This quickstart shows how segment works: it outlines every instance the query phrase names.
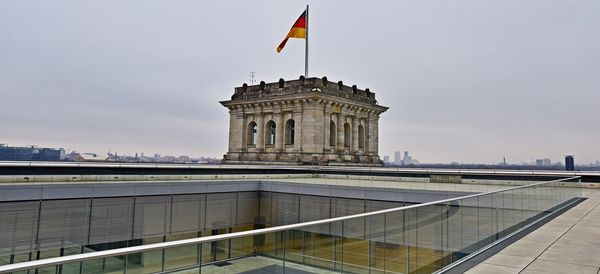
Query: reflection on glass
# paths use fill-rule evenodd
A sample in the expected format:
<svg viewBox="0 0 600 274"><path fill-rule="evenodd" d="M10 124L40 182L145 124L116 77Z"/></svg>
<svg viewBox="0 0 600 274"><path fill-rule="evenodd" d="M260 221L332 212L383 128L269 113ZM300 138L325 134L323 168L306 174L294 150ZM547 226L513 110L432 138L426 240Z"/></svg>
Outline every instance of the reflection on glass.
<svg viewBox="0 0 600 274"><path fill-rule="evenodd" d="M531 186L439 203L406 208L390 212L273 232L118 256L36 269L37 273L142 273L170 271L201 271L205 273L233 273L258 269L268 272L299 268L351 273L428 273L437 271L496 242L523 227L556 210L572 199L580 196L581 189L567 188L563 183L550 183L545 185ZM4 264L132 246L246 231L301 221L309 221L349 215L399 206L394 203L356 199L305 196L294 194L248 192L248 193L182 196L175 198L164 197L120 198L95 201L90 205L90 222L108 222L100 227L94 228L89 236L92 242L86 244L80 235L67 236L47 231L44 237L46 245L37 252L29 252L29 246L23 246L11 256L5 256L5 249L1 249L0 264ZM64 211L64 204L56 203L45 207L57 210L44 213L53 216ZM80 242L59 244L49 235ZM29 223L37 207L33 206L24 213ZM75 219L79 224L87 211L79 210ZM61 227L45 218L44 225L50 227ZM167 214L174 208L180 209L182 214ZM186 215L199 211L199 215L186 219ZM78 200L81 205L87 205L88 201ZM94 243L101 240L110 242Z"/></svg>

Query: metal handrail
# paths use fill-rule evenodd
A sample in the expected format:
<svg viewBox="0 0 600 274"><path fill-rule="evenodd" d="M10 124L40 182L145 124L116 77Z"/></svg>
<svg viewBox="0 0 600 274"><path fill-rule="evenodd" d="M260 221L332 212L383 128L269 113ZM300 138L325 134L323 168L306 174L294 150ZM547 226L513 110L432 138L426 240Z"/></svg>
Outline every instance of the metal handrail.
<svg viewBox="0 0 600 274"><path fill-rule="evenodd" d="M546 184L572 180L580 179L581 175L572 177L514 187L506 189L487 192L418 204L351 215L293 224L231 233L188 239L165 242L100 251L38 260L18 263L8 265L0 266L0 273L12 272L55 265L108 257L130 254L176 247L194 244L198 244L210 242L277 232L317 225L349 220L359 218L395 212L438 204L441 204L503 192Z"/></svg>

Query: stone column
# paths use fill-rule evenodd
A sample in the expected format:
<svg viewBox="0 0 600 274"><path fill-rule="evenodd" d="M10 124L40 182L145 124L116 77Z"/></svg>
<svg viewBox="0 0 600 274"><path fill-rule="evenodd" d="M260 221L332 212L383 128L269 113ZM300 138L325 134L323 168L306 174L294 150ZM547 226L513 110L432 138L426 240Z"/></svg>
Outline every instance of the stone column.
<svg viewBox="0 0 600 274"><path fill-rule="evenodd" d="M257 124L257 140L255 141L256 145L256 147L255 145L257 151L263 151L264 147L264 132L265 132L263 115L262 112L256 112L255 115L255 121Z"/></svg>
<svg viewBox="0 0 600 274"><path fill-rule="evenodd" d="M355 113L357 114L353 117L352 134L351 138L352 140L352 152L357 152L358 150L359 136L358 132L359 122L358 113Z"/></svg>
<svg viewBox="0 0 600 274"><path fill-rule="evenodd" d="M341 152L339 151L344 151L344 131L345 115L344 115L340 112L337 117L337 130L336 134L337 136L337 140L336 151Z"/></svg>
<svg viewBox="0 0 600 274"><path fill-rule="evenodd" d="M274 114L274 121L276 125L275 143L275 147L276 151L281 151L283 150L284 134L284 130L285 124L284 126L282 114L281 112Z"/></svg>

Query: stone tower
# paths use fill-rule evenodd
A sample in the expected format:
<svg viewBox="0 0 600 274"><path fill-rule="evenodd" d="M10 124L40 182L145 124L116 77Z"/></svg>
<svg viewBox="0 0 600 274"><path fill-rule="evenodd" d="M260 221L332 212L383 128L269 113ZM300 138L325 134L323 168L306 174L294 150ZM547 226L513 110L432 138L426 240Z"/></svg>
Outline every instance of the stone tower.
<svg viewBox="0 0 600 274"><path fill-rule="evenodd" d="M229 135L229 149L222 162L229 164L290 164L379 166L383 164L378 155L378 128L379 116L389 108L378 105L375 95L369 89L361 90L355 86L349 87L340 82L336 83L328 81L326 77L320 78L305 78L301 76L299 80L285 81L281 79L275 83L266 83L261 81L259 85L236 87L231 100L219 102L230 111Z"/></svg>

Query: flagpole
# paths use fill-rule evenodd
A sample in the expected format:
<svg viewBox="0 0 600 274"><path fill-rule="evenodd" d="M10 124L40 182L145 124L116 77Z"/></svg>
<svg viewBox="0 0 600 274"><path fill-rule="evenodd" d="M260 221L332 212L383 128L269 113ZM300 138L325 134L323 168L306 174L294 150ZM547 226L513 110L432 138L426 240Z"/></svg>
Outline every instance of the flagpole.
<svg viewBox="0 0 600 274"><path fill-rule="evenodd" d="M309 31L309 6L307 3L306 10L306 19L305 17L306 23L306 27L305 32L306 30L305 49L305 77L308 78L308 57Z"/></svg>

